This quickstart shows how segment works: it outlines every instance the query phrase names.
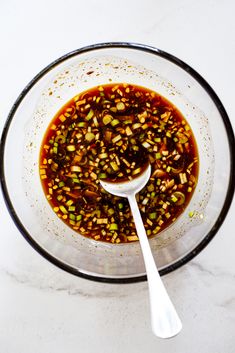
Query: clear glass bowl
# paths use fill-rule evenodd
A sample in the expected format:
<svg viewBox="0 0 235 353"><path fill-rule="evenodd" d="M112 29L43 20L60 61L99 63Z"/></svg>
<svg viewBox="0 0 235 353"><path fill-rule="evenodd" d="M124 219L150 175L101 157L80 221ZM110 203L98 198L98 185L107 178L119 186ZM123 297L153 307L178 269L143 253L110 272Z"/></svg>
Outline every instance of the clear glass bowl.
<svg viewBox="0 0 235 353"><path fill-rule="evenodd" d="M161 274L166 274L184 264L200 252L216 234L228 211L234 192L234 164L235 156L234 135L227 114L215 92L201 76L185 63L175 57L160 50L143 45L127 43L103 43L76 50L56 60L39 73L27 86L20 95L11 110L5 125L1 142L1 153L0 157L2 189L8 209L18 228L26 239L40 254L59 267L71 273L90 279L109 282L134 282L146 279L144 264L139 243L123 244L110 244L94 241L77 234L58 218L47 201L40 182L38 167L40 146L47 126L60 107L76 94L94 86L111 82L124 82L144 86L160 93L179 108L193 129L197 142L200 162L198 184L191 200L185 211L174 224L150 240L152 250Z"/></svg>

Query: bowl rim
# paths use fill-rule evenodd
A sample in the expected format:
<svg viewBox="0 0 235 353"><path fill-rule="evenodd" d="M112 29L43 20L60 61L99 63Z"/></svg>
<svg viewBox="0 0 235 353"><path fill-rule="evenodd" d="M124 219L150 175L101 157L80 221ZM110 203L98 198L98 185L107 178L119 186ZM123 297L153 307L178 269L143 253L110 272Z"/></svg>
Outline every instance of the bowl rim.
<svg viewBox="0 0 235 353"><path fill-rule="evenodd" d="M15 211L8 192L4 169L4 154L8 131L16 111L24 98L33 86L46 74L55 67L66 60L76 56L90 51L97 50L117 48L138 50L146 52L160 57L175 64L192 76L206 91L216 106L224 124L227 135L230 155L230 161L231 169L226 197L222 208L219 215L212 228L199 244L191 251L180 259L164 268L159 271L161 276L167 274L179 268L191 260L204 249L216 234L225 219L231 205L235 188L235 145L234 134L232 126L226 111L221 101L213 89L203 77L191 67L179 58L160 49L148 45L131 42L104 42L85 46L65 54L52 62L39 72L26 86L19 95L12 107L7 117L2 133L0 144L0 181L3 195L8 211L16 226L23 236L36 251L53 264L71 274L94 281L110 283L130 283L146 281L148 277L144 274L128 277L113 277L101 276L95 273L91 274L75 268L59 260L42 248L33 238L25 228Z"/></svg>

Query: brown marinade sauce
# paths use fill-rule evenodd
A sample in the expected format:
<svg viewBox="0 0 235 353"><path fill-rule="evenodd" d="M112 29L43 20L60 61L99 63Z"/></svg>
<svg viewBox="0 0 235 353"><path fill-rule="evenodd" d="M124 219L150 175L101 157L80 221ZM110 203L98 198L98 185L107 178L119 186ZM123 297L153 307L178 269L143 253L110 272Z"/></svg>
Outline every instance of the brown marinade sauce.
<svg viewBox="0 0 235 353"><path fill-rule="evenodd" d="M197 182L198 174L198 153L195 139L190 126L177 108L162 96L146 88L129 84L120 83L95 87L80 94L73 98L62 107L55 116L48 127L43 140L40 153L40 176L45 194L50 204L56 213L67 225L80 234L96 240L114 243L131 242L138 239L127 199L112 196L104 190L99 183L100 179L113 182L129 180L139 175L146 166L147 161L150 162L152 170L150 179L145 188L137 195L137 199L148 237L154 236L174 222L184 210L192 196Z"/></svg>

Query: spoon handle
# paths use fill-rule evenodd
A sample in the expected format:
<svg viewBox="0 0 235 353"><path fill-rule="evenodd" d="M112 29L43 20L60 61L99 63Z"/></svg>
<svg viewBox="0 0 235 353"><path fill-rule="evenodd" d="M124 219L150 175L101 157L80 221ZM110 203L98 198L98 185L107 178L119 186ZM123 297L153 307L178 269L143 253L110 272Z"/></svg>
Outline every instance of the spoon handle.
<svg viewBox="0 0 235 353"><path fill-rule="evenodd" d="M140 243L142 249L148 281L151 313L152 329L156 336L163 338L168 338L172 337L176 335L180 332L182 328L182 324L174 307L168 295L160 276L155 263L149 243L135 196L136 195L129 195L128 198L135 224Z"/></svg>

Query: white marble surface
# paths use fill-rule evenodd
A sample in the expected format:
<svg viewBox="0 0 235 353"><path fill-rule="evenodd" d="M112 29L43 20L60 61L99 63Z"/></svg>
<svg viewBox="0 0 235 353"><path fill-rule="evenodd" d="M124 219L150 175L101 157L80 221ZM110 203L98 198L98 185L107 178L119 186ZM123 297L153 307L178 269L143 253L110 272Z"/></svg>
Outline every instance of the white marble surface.
<svg viewBox="0 0 235 353"><path fill-rule="evenodd" d="M145 352L178 353L233 353L235 349L235 259L234 252L235 204L234 201L226 220L216 236L206 249L190 263L163 279L182 319L184 327L180 335L171 340L163 341L153 336L150 328L147 283L128 285L113 285L93 283L68 274L50 264L32 249L19 233L9 216L1 195L0 197L0 353L29 353L118 352L139 353ZM71 50L93 43L107 41L131 41L149 44L160 48L181 58L203 75L218 93L235 127L234 87L235 71L235 24L234 20L235 4L233 0L197 0L160 1L156 0L83 1L79 0L53 1L17 1L10 0L0 2L0 41L1 45L0 66L0 130L3 125L10 107L21 90L35 74L54 59Z"/></svg>

